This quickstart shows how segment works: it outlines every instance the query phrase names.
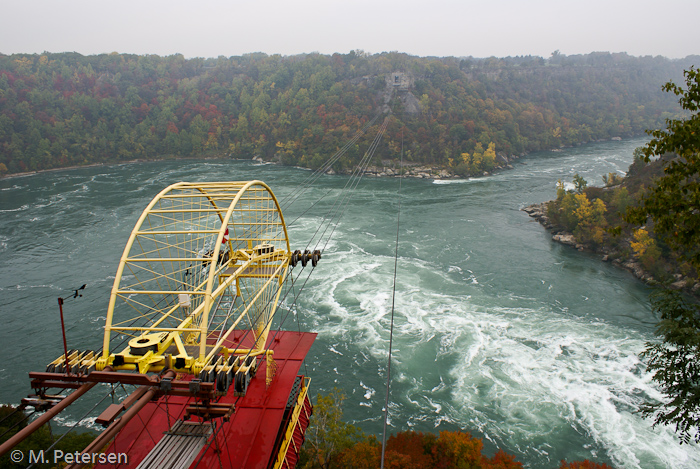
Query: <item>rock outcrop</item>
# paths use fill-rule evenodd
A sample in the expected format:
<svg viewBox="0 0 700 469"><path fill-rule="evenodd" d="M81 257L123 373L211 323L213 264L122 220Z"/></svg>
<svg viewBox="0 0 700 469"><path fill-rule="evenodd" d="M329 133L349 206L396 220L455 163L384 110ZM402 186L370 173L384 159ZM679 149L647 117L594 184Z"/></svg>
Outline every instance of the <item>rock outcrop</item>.
<svg viewBox="0 0 700 469"><path fill-rule="evenodd" d="M572 247L580 251L587 251L602 254L601 260L605 262L612 260L612 263L629 271L639 279L651 285L654 285L659 283L651 273L647 272L641 264L634 258L625 258L618 252L612 250L605 246L599 246L595 247L579 243L573 234L562 230L552 224L547 214L547 202L543 203L535 204L522 208L528 215L538 221L544 228L553 233L552 238L553 241ZM682 290L695 295L700 294L700 283L690 278L684 276L679 273L674 276L676 281L667 286L672 289Z"/></svg>

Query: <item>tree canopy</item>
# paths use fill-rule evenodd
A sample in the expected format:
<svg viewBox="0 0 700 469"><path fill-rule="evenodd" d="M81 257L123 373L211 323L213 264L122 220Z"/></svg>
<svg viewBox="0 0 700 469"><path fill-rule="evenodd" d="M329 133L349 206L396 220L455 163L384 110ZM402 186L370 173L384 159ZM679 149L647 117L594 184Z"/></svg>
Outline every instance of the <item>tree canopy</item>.
<svg viewBox="0 0 700 469"><path fill-rule="evenodd" d="M342 420L342 407L345 397L337 388L325 396L319 394L301 452L298 467L306 469L378 469L381 465L382 445L375 436L365 434L358 428ZM514 456L500 449L491 457L483 454L484 447L483 440L463 431L441 431L437 434L408 431L402 431L391 435L387 439L384 466L389 469L458 468L483 469L520 469L524 466ZM561 461L560 469L613 469L607 465L584 460L571 462Z"/></svg>
<svg viewBox="0 0 700 469"><path fill-rule="evenodd" d="M700 309L697 304L688 303L679 293L668 290L660 290L651 297L654 311L660 314L662 320L657 324L656 333L663 339L659 343L649 343L641 356L649 358L648 370L653 373L653 380L660 384L662 390L670 400L665 402L655 403L646 403L641 409L642 415L654 419L654 425L674 425L682 443L687 443L692 439L700 443Z"/></svg>
<svg viewBox="0 0 700 469"><path fill-rule="evenodd" d="M665 160L663 176L657 178L653 187L649 188L642 198L639 206L631 209L627 217L628 221L645 224L650 221L655 232L664 237L665 242L700 271L700 112L700 70L692 67L685 72L686 90L671 82L666 83L663 88L680 97L679 102L682 108L690 113L688 118L667 120L667 129L648 132L654 137L643 149L644 161L649 162L652 158L659 157Z"/></svg>
<svg viewBox="0 0 700 469"><path fill-rule="evenodd" d="M623 54L598 53L579 56L487 58L422 58L394 52L371 55L356 50L348 54L287 56L258 54L207 59L149 55L111 54L84 56L76 53L0 55L0 166L0 173L12 173L94 163L113 162L169 156L196 157L203 155L245 158L256 156L286 164L317 168L378 113L390 111L395 115L375 156L379 160L396 158L405 139L405 161L446 167L459 174L478 174L505 163L504 157L598 140L637 135L678 114L678 104L659 88L664 81L680 76L693 58L672 61L661 57L634 57ZM362 156L362 140L333 165L336 172L352 168ZM404 73L407 87L394 88L392 72Z"/></svg>
<svg viewBox="0 0 700 469"><path fill-rule="evenodd" d="M679 97L680 106L690 114L684 119L668 119L666 129L648 132L654 137L642 150L644 161L648 162L657 156L663 165L663 172L643 194L638 205L630 208L626 217L627 221L651 226L656 235L698 271L700 266L700 112L700 71L692 67L684 72L686 90L671 82L666 83L663 88ZM700 443L700 305L687 301L677 292L662 290L652 296L652 307L662 317L655 330L662 341L648 344L643 356L648 358L648 368L668 399L664 402L645 404L642 409L643 416L654 418L654 424L674 424L681 441L686 443L693 439ZM655 243L649 236L648 229L640 228L635 233L635 242L631 245L642 257L654 249Z"/></svg>

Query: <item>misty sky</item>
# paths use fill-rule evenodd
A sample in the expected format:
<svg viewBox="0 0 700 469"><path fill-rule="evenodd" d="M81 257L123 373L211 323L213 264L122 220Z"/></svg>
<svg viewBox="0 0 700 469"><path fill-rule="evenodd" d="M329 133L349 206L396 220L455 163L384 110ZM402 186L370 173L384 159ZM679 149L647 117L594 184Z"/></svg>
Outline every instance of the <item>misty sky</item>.
<svg viewBox="0 0 700 469"><path fill-rule="evenodd" d="M252 52L289 55L316 51L325 54L360 49L370 53L398 51L420 56L472 56L476 57L530 55L548 57L555 49L568 56L596 51L626 52L632 55L660 55L677 58L700 53L700 0L480 0L424 0L420 1L350 0L250 0L246 1L172 0L107 1L93 0L0 0L0 54L75 51L86 55L112 52L167 55L181 53L186 57L210 57L239 55Z"/></svg>

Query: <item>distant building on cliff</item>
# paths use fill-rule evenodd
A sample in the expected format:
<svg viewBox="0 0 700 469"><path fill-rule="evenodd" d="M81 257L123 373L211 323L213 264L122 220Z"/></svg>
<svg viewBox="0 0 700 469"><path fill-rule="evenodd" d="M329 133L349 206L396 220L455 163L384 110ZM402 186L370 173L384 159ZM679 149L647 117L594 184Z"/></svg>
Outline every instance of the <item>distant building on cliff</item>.
<svg viewBox="0 0 700 469"><path fill-rule="evenodd" d="M386 78L387 85L395 88L399 91L408 91L413 85L413 78L411 74L398 71L390 73Z"/></svg>

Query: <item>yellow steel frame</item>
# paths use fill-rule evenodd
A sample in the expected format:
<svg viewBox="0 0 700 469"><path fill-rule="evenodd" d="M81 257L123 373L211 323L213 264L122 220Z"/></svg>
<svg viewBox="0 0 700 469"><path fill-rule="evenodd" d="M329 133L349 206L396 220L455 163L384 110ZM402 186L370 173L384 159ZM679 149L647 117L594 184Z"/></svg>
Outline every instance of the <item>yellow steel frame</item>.
<svg viewBox="0 0 700 469"><path fill-rule="evenodd" d="M299 453L301 448L296 447L296 444L293 439L294 433L300 420L301 412L304 411L304 405L308 391L310 382L310 378L304 378L300 391L297 397L293 411L282 442L274 464L274 469L280 469L285 467L285 463L286 457L291 445L295 445L294 449L297 454ZM310 414L305 416L310 419Z"/></svg>
<svg viewBox="0 0 700 469"><path fill-rule="evenodd" d="M287 230L278 201L268 186L259 180L242 182L176 183L161 191L141 214L126 245L117 270L107 313L102 356L96 361L98 371L109 365L116 369L137 370L142 373L157 371L167 367L197 375L207 367L220 366L231 354L257 356L267 354L264 350L291 256ZM248 350L229 349L225 345L235 328L245 329L251 334L254 345ZM115 339L128 340L128 344L120 350Z"/></svg>

